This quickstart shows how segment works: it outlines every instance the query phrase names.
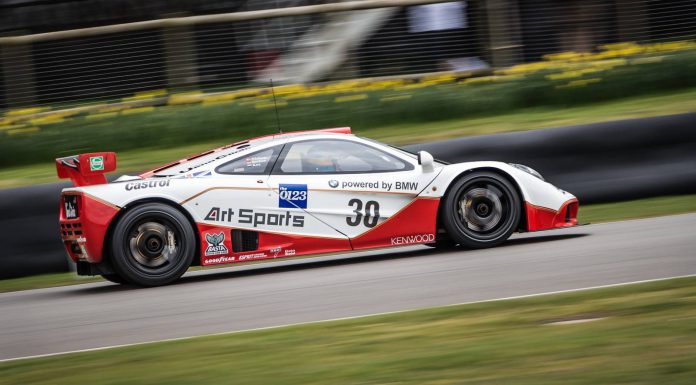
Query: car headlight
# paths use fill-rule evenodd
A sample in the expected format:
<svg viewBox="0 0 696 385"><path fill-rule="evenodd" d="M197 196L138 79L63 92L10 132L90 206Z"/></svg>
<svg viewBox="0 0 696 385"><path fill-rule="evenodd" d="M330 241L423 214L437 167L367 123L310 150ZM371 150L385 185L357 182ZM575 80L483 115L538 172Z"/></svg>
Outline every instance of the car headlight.
<svg viewBox="0 0 696 385"><path fill-rule="evenodd" d="M540 173L533 169L527 166L519 164L510 163L510 165L529 174L538 178L543 181L545 181L545 180Z"/></svg>

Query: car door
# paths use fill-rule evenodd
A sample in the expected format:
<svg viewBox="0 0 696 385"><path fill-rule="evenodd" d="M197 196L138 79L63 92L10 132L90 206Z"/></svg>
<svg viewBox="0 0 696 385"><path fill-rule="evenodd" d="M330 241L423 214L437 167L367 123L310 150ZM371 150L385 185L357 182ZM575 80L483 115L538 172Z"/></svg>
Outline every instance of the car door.
<svg viewBox="0 0 696 385"><path fill-rule="evenodd" d="M403 234L427 233L433 236L438 202L429 202L427 206L435 206L435 214L425 213L426 218L396 225L395 219L413 210L409 209L412 205L420 206L418 195L435 177L437 172L424 173L416 160L383 146L353 137L343 139L315 139L294 141L286 144L268 180L269 186L277 195L279 206L298 208L349 238L354 249L392 245L391 238ZM393 222L389 227L384 225Z"/></svg>
<svg viewBox="0 0 696 385"><path fill-rule="evenodd" d="M209 177L199 179L200 192L184 202L186 207L196 213L201 231L201 236L208 244L202 242L204 262L208 256L215 260L220 258L216 251L206 249L214 244L222 250L227 257L229 249L233 251L232 255L236 260L241 261L299 255L303 254L349 250L350 244L347 237L301 209L278 204L277 194L270 189L267 181L272 167L283 147L282 143L271 147L248 152L215 168ZM209 234L211 241L207 240Z"/></svg>

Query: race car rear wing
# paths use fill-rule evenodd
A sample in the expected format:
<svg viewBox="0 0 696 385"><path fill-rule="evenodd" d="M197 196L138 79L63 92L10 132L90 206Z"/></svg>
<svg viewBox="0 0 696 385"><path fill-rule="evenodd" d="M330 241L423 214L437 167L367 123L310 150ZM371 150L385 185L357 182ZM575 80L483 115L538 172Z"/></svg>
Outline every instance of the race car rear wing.
<svg viewBox="0 0 696 385"><path fill-rule="evenodd" d="M104 174L116 170L116 153L112 152L98 152L96 153L88 153L65 157L56 159L56 164L57 174L60 179L70 179L76 187L108 183Z"/></svg>

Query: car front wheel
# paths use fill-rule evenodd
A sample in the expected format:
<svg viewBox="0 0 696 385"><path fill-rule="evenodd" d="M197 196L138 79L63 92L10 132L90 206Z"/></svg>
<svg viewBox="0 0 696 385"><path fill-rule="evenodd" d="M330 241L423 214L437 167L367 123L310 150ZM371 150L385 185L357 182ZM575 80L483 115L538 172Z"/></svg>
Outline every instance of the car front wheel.
<svg viewBox="0 0 696 385"><path fill-rule="evenodd" d="M456 242L463 246L473 248L483 248L497 245L507 240L517 227L521 216L521 203L515 188L506 178L491 172L474 172L463 177L456 181L444 199L444 210L441 211L443 224L449 236Z"/></svg>
<svg viewBox="0 0 696 385"><path fill-rule="evenodd" d="M114 228L112 240L112 264L115 272L127 282L141 286L156 286L168 284L181 277L191 264L195 253L196 244L194 231L186 216L178 210L170 206L159 203L150 203L134 207L124 214Z"/></svg>

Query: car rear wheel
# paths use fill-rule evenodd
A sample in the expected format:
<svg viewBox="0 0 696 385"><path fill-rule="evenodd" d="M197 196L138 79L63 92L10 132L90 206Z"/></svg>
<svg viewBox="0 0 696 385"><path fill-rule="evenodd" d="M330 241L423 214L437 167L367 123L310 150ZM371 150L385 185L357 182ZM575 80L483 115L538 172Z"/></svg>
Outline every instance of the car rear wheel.
<svg viewBox="0 0 696 385"><path fill-rule="evenodd" d="M506 178L491 172L476 172L465 176L454 183L444 200L444 209L442 213L442 222L449 236L457 243L463 246L473 248L483 248L497 245L507 240L517 227L521 216L521 203L515 188Z"/></svg>
<svg viewBox="0 0 696 385"><path fill-rule="evenodd" d="M195 253L195 235L193 229L185 215L173 207L159 203L151 203L135 207L126 212L116 225L113 232L112 244L112 264L115 272L127 282L141 286L156 286L170 283L181 277L191 264Z"/></svg>

